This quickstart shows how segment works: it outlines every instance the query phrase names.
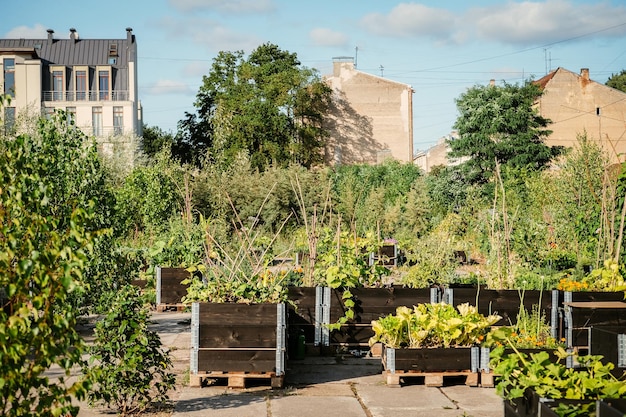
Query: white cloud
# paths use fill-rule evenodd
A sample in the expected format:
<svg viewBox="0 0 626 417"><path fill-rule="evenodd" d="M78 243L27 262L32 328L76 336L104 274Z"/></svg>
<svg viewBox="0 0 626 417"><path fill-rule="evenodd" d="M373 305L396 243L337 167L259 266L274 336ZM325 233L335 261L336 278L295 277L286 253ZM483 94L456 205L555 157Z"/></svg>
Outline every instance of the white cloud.
<svg viewBox="0 0 626 417"><path fill-rule="evenodd" d="M160 79L150 86L145 88L145 94L158 95L183 94L188 94L193 93L193 90L187 85L179 81L173 80L164 79Z"/></svg>
<svg viewBox="0 0 626 417"><path fill-rule="evenodd" d="M548 0L544 2L537 2L527 1L516 3L511 2L504 5L472 10L468 15L468 20L473 22L477 36L484 39L497 40L506 43L526 45L537 44L543 44L572 39L597 32L594 36L598 37L611 36L623 36L626 32L626 24L609 32L604 29L626 23L626 6L612 7L606 3L584 5L576 4L566 0Z"/></svg>
<svg viewBox="0 0 626 417"><path fill-rule="evenodd" d="M36 24L32 27L24 26L19 26L12 29L4 35L4 38L11 39L21 39L19 38L28 39L42 39L47 38L47 28L40 24Z"/></svg>
<svg viewBox="0 0 626 417"><path fill-rule="evenodd" d="M320 46L344 46L348 44L348 37L343 33L326 28L315 28L309 32L309 37L315 45Z"/></svg>
<svg viewBox="0 0 626 417"><path fill-rule="evenodd" d="M169 0L169 4L174 8L182 12L195 12L205 10L214 10L226 13L260 13L273 11L275 7L272 0Z"/></svg>
<svg viewBox="0 0 626 417"><path fill-rule="evenodd" d="M386 14L375 13L364 16L361 23L368 32L378 35L409 38L430 38L442 42L464 43L473 40L485 40L517 45L535 45L575 39L579 37L586 39L590 37L623 37L626 33L626 6L613 6L605 1L594 4L577 4L570 0L546 0L544 1L511 1L486 7L477 7L455 14L445 9L428 7L417 3L401 3L397 5Z"/></svg>
<svg viewBox="0 0 626 417"><path fill-rule="evenodd" d="M399 37L428 37L443 40L448 40L457 22L457 17L447 10L428 7L420 4L412 3L401 3L396 6L386 15L375 13L367 15L362 19L361 24L370 32L380 35Z"/></svg>

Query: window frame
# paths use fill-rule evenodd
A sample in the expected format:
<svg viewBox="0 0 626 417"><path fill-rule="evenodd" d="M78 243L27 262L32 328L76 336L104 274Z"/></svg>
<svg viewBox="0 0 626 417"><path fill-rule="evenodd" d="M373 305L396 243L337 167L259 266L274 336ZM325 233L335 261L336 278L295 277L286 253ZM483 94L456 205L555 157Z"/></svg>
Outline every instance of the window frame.
<svg viewBox="0 0 626 417"><path fill-rule="evenodd" d="M52 96L51 94L52 101L66 101L66 70L66 66L53 65L55 66L50 66L51 84ZM57 89L57 81L60 81L60 90ZM60 78L57 78L57 73L60 73Z"/></svg>
<svg viewBox="0 0 626 417"><path fill-rule="evenodd" d="M97 66L96 69L97 84L97 88L98 100L103 101L109 101L111 96L112 84L112 68L109 66ZM106 88L102 89L102 81L103 79L107 80ZM101 77L101 73L107 73L106 79Z"/></svg>
<svg viewBox="0 0 626 417"><path fill-rule="evenodd" d="M75 100L78 101L87 101L89 97L89 68L86 66L78 66L74 68L74 86ZM84 90L79 90L79 73L84 73ZM80 79L83 79L81 76Z"/></svg>
<svg viewBox="0 0 626 417"><path fill-rule="evenodd" d="M92 127L93 135L97 137L102 136L103 132L103 108L100 106L93 106L92 109Z"/></svg>
<svg viewBox="0 0 626 417"><path fill-rule="evenodd" d="M113 106L113 127L115 135L122 135L124 128L124 110L123 106Z"/></svg>
<svg viewBox="0 0 626 417"><path fill-rule="evenodd" d="M6 57L8 58L3 58L3 86L4 94L9 96L15 99L15 69L16 61L14 57L10 58ZM7 79L9 74L11 74L10 79L13 82L7 84ZM9 61L13 61L11 66L6 65Z"/></svg>

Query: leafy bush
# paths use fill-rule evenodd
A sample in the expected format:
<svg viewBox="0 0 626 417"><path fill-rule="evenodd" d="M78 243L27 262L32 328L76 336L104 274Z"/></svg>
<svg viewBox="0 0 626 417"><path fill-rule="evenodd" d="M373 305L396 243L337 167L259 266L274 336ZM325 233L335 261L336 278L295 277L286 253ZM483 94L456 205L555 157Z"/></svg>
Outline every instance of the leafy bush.
<svg viewBox="0 0 626 417"><path fill-rule="evenodd" d="M86 374L95 383L89 394L90 403L101 403L115 407L122 416L137 414L154 405L164 404L168 398L168 391L174 386L175 375L169 372L172 365L169 353L163 349L158 334L148 328L149 321L148 312L144 307L137 288L130 286L121 288L108 314L96 324L94 344L91 349L90 367L86 370Z"/></svg>
<svg viewBox="0 0 626 417"><path fill-rule="evenodd" d="M623 398L626 394L626 380L616 378L611 372L615 366L610 362L605 364L601 362L602 356L593 355L577 356L576 360L580 366L576 368L569 368L561 362L569 355L561 346L555 352L559 361L553 363L550 359L550 355L545 351L527 354L517 351L508 355L504 355L504 347L499 347L491 351L490 366L494 369L494 373L499 376L499 381L496 386L496 393L506 400L521 398L528 389L534 390L541 398L595 400L606 398ZM588 416L587 411L577 410L581 412L571 415Z"/></svg>
<svg viewBox="0 0 626 417"><path fill-rule="evenodd" d="M78 172L85 153L93 152L93 148L83 145L82 136L71 130L66 132L56 129L62 124L57 117L52 120L40 120L37 134L0 139L0 295L0 339L0 415L7 416L77 415L77 407L72 405L72 398L83 399L89 380L71 382L70 373L74 365L80 364L85 345L75 329L77 312L69 298L83 286L85 267L96 237L94 229L98 226L94 201L76 192L76 188L69 185L72 181L90 181L70 174ZM45 372L58 365L60 377L52 380ZM61 165L59 159L67 158L68 165ZM66 170L67 178L59 170Z"/></svg>

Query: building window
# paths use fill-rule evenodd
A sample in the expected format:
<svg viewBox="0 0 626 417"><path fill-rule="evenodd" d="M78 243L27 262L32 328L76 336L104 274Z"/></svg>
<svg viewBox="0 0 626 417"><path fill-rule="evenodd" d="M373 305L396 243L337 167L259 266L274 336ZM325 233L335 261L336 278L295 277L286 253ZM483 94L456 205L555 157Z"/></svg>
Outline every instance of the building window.
<svg viewBox="0 0 626 417"><path fill-rule="evenodd" d="M109 100L110 92L110 70L99 70L98 73L99 98L99 100Z"/></svg>
<svg viewBox="0 0 626 417"><path fill-rule="evenodd" d="M87 84L88 86L87 77L87 70L82 69L75 72L75 79L76 85L75 89L76 95L76 101L82 101L86 100L87 92Z"/></svg>
<svg viewBox="0 0 626 417"><path fill-rule="evenodd" d="M93 135L96 136L102 136L102 107L93 107L92 110L92 119Z"/></svg>
<svg viewBox="0 0 626 417"><path fill-rule="evenodd" d="M66 120L68 125L71 125L76 123L76 107L67 107L66 110Z"/></svg>
<svg viewBox="0 0 626 417"><path fill-rule="evenodd" d="M3 59L4 77L4 94L8 95L15 98L15 60L11 58Z"/></svg>
<svg viewBox="0 0 626 417"><path fill-rule="evenodd" d="M52 77L53 101L60 101L64 100L64 71L59 69L52 70Z"/></svg>
<svg viewBox="0 0 626 417"><path fill-rule="evenodd" d="M114 134L117 135L121 135L123 132L123 107L118 106L114 106L116 107L113 107L113 118Z"/></svg>

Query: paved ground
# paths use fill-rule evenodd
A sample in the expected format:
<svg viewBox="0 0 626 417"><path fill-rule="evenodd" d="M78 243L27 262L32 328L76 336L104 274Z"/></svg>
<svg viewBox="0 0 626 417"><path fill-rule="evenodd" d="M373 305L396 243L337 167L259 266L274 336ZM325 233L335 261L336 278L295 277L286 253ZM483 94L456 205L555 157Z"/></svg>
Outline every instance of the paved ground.
<svg viewBox="0 0 626 417"><path fill-rule="evenodd" d="M260 380L244 390L231 390L217 380L216 384L200 388L193 388L183 385L171 394L174 404L174 412L162 415L174 417L216 416L215 417L405 417L437 416L446 417L503 417L503 404L492 388L466 387L462 381L451 381L441 388L425 387L419 379L409 380L400 388L387 387L381 374L382 368L379 358L355 358L348 354L334 357L310 356L301 361L288 361L284 389L270 390L268 380ZM183 378L189 367L190 317L189 313L166 312L153 314L154 329L159 332L163 344L172 350L176 372ZM107 414L108 410L94 409L82 404L79 417L101 417Z"/></svg>

